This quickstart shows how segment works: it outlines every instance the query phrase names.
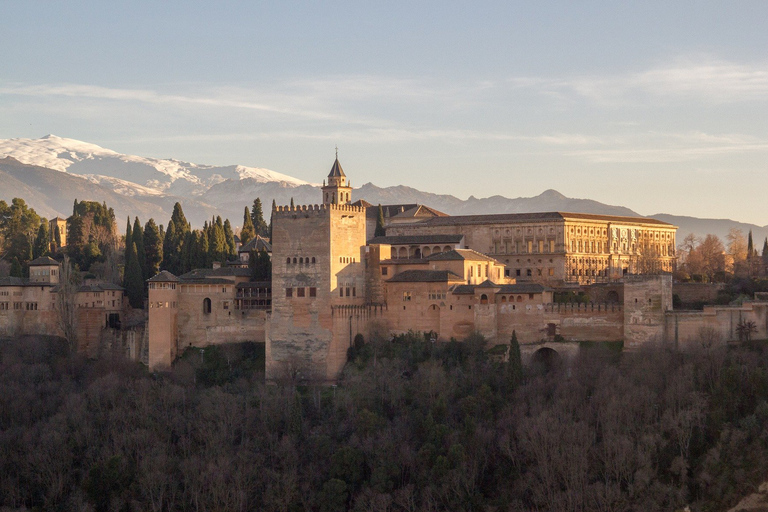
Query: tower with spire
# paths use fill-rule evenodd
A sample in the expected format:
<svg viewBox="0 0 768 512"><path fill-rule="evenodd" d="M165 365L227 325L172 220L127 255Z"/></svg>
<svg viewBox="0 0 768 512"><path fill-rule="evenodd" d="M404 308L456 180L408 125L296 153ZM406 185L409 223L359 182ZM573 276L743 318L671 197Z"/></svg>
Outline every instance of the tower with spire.
<svg viewBox="0 0 768 512"><path fill-rule="evenodd" d="M336 148L336 158L331 170L327 178L327 184L324 182L322 189L323 197L323 204L331 204L343 205L351 203L351 193L352 189L351 184L347 179L338 159L338 148Z"/></svg>

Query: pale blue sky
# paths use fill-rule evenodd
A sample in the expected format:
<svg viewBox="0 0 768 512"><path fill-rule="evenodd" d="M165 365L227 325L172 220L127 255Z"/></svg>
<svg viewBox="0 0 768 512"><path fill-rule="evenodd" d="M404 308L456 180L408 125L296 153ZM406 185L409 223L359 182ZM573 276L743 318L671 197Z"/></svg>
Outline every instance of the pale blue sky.
<svg viewBox="0 0 768 512"><path fill-rule="evenodd" d="M627 206L645 215L662 212L703 217L726 217L766 225L768 215L768 2L650 1L321 3L317 2L57 2L0 0L0 70L0 138L39 137L49 133L95 143L119 152L213 164L239 164L268 168L317 183L328 172L338 143L342 164L354 184L403 185L460 196L533 196L551 187L567 195Z"/></svg>

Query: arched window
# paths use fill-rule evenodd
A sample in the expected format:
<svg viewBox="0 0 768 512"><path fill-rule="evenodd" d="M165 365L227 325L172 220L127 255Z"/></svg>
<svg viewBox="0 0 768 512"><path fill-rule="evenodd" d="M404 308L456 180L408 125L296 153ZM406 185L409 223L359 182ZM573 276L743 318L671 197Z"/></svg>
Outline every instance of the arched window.
<svg viewBox="0 0 768 512"><path fill-rule="evenodd" d="M304 262L304 258L302 257L301 257L299 259L299 264L302 264L302 266Z"/></svg>
<svg viewBox="0 0 768 512"><path fill-rule="evenodd" d="M483 304L488 304L488 298L486 294L482 294L480 298L480 303Z"/></svg>
<svg viewBox="0 0 768 512"><path fill-rule="evenodd" d="M291 259L289 258L288 257L286 263L289 264L291 263Z"/></svg>
<svg viewBox="0 0 768 512"><path fill-rule="evenodd" d="M206 314L210 314L211 312L211 307L212 303L210 298L205 298L203 301L203 313Z"/></svg>
<svg viewBox="0 0 768 512"><path fill-rule="evenodd" d="M293 259L293 264L296 264L297 263L297 259L295 256Z"/></svg>
<svg viewBox="0 0 768 512"><path fill-rule="evenodd" d="M312 257L311 259L311 263L314 264L316 263L316 261L315 257Z"/></svg>
<svg viewBox="0 0 768 512"><path fill-rule="evenodd" d="M502 296L501 298L501 302L503 303L508 301L507 300L506 296Z"/></svg>

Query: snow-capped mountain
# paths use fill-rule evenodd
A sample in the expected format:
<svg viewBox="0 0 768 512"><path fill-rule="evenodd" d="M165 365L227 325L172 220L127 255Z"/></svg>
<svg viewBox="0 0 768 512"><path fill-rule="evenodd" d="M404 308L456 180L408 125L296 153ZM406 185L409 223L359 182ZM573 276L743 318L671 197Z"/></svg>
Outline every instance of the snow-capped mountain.
<svg viewBox="0 0 768 512"><path fill-rule="evenodd" d="M48 168L86 178L125 195L138 195L165 194L186 196L203 194L213 185L229 179L238 180L248 178L258 183L280 182L290 186L308 185L309 183L271 170L238 165L222 166L202 165L171 159L160 159L121 154L94 144L52 135L48 135L39 139L10 139L0 140L0 158L11 157L24 164Z"/></svg>

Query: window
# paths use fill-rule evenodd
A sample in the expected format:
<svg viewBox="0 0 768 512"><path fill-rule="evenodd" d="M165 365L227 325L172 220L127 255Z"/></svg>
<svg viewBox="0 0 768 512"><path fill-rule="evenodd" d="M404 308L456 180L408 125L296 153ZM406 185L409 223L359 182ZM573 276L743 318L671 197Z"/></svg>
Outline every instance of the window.
<svg viewBox="0 0 768 512"><path fill-rule="evenodd" d="M412 295L411 292L403 292L403 301L407 302L412 300L411 299Z"/></svg>
<svg viewBox="0 0 768 512"><path fill-rule="evenodd" d="M293 289L291 288L286 288L286 298L291 298L293 295Z"/></svg>
<svg viewBox="0 0 768 512"><path fill-rule="evenodd" d="M521 276L521 269L516 269L515 272L517 277Z"/></svg>
<svg viewBox="0 0 768 512"><path fill-rule="evenodd" d="M480 303L483 304L488 304L488 298L486 294L482 294L480 298Z"/></svg>
<svg viewBox="0 0 768 512"><path fill-rule="evenodd" d="M291 263L291 259L289 258L287 258L286 264L290 264Z"/></svg>
<svg viewBox="0 0 768 512"><path fill-rule="evenodd" d="M554 276L554 268L549 268L548 271L548 275L550 276Z"/></svg>
<svg viewBox="0 0 768 512"><path fill-rule="evenodd" d="M352 287L352 296L355 297L356 295L356 287Z"/></svg>
<svg viewBox="0 0 768 512"><path fill-rule="evenodd" d="M203 301L203 313L206 314L210 314L211 312L211 299L206 297Z"/></svg>
<svg viewBox="0 0 768 512"><path fill-rule="evenodd" d="M543 253L545 249L544 248L544 243L546 243L542 240L539 240L538 245L538 251L539 253Z"/></svg>
<svg viewBox="0 0 768 512"><path fill-rule="evenodd" d="M530 269L526 269L526 276L531 277L532 275L532 270Z"/></svg>
<svg viewBox="0 0 768 512"><path fill-rule="evenodd" d="M527 243L527 251L528 253L532 253L533 251L533 241L531 240L530 239Z"/></svg>
<svg viewBox="0 0 768 512"><path fill-rule="evenodd" d="M312 257L311 259L311 263L314 264L316 263L316 261L315 257Z"/></svg>
<svg viewBox="0 0 768 512"><path fill-rule="evenodd" d="M229 308L229 303L228 301L224 301L223 304L223 308L224 310L228 310ZM167 306L167 303L166 304Z"/></svg>
<svg viewBox="0 0 768 512"><path fill-rule="evenodd" d="M381 270L382 275L384 276L388 275L388 267L382 267Z"/></svg>
<svg viewBox="0 0 768 512"><path fill-rule="evenodd" d="M310 287L309 290L309 297L316 297L317 292L315 291L317 290L316 287Z"/></svg>
<svg viewBox="0 0 768 512"><path fill-rule="evenodd" d="M349 297L350 295L350 287L346 287L346 297Z"/></svg>
<svg viewBox="0 0 768 512"><path fill-rule="evenodd" d="M339 286L339 296L342 297L344 296L344 291L343 286Z"/></svg>
<svg viewBox="0 0 768 512"><path fill-rule="evenodd" d="M305 297L305 288L303 287L299 287L297 288L296 289L297 293L297 297Z"/></svg>

